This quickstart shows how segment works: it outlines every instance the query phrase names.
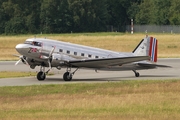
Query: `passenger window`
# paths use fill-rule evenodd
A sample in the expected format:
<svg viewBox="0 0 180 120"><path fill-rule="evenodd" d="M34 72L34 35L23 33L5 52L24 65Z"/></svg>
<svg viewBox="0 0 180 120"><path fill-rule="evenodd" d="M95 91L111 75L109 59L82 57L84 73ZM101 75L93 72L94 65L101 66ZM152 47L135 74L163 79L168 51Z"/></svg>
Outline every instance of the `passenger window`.
<svg viewBox="0 0 180 120"><path fill-rule="evenodd" d="M61 49L59 49L59 52L63 52L63 50Z"/></svg>
<svg viewBox="0 0 180 120"><path fill-rule="evenodd" d="M70 54L70 52L71 51L67 50L67 54Z"/></svg>
<svg viewBox="0 0 180 120"><path fill-rule="evenodd" d="M74 52L74 55L77 55L77 52Z"/></svg>
<svg viewBox="0 0 180 120"><path fill-rule="evenodd" d="M81 53L81 56L84 56L84 53Z"/></svg>
<svg viewBox="0 0 180 120"><path fill-rule="evenodd" d="M93 56L89 54L88 57L91 58Z"/></svg>
<svg viewBox="0 0 180 120"><path fill-rule="evenodd" d="M95 56L95 58L99 58L99 56Z"/></svg>

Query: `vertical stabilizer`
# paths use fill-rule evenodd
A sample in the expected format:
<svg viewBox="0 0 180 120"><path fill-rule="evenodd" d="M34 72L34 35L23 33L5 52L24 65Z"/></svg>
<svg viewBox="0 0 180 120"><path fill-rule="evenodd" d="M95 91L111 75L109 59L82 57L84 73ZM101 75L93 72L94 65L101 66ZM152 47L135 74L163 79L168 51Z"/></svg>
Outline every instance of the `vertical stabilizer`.
<svg viewBox="0 0 180 120"><path fill-rule="evenodd" d="M155 62L157 62L157 50L158 42L156 38L152 37L148 37L144 38L134 50L133 53L135 56L149 56L151 57L150 61Z"/></svg>

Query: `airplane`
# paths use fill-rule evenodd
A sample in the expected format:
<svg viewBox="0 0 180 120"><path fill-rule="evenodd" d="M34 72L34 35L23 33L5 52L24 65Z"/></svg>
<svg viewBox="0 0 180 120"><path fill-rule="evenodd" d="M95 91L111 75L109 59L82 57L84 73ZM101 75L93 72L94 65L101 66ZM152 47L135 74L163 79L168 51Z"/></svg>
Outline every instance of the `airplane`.
<svg viewBox="0 0 180 120"><path fill-rule="evenodd" d="M146 36L137 46L132 52L119 52L92 47L81 45L55 40L43 38L31 38L27 39L24 43L16 45L16 51L22 55L18 55L20 59L14 64L17 65L21 60L25 64L30 66L31 69L33 69L37 66L40 66L40 70L37 75L37 80L41 81L45 80L46 76L53 66L59 70L65 67L66 71L63 76L64 81L71 81L73 76L77 70L81 68L86 69L86 68L90 69L94 69L95 71L99 70L114 71L121 71L132 70L135 74L136 78L140 76L139 72L136 70L153 69L160 67L170 67L165 65L156 65L157 59L157 54L158 40L153 37ZM45 67L49 67L47 71L45 71ZM72 71L71 68L75 68L75 71Z"/></svg>

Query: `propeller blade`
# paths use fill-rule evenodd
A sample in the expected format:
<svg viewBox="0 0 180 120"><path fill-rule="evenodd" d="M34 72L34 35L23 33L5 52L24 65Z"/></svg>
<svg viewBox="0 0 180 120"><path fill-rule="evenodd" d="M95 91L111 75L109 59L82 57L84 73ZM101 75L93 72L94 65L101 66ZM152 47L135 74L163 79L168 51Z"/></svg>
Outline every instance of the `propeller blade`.
<svg viewBox="0 0 180 120"><path fill-rule="evenodd" d="M26 65L29 65L26 59L25 60L25 56L19 55L15 55L15 54L13 55L20 58L15 64L15 66L19 64L19 63L21 60L24 64L24 61Z"/></svg>
<svg viewBox="0 0 180 120"><path fill-rule="evenodd" d="M14 54L12 55L20 58L22 56L20 55Z"/></svg>
<svg viewBox="0 0 180 120"><path fill-rule="evenodd" d="M51 57L55 49L55 48L54 46L49 54L49 59Z"/></svg>
<svg viewBox="0 0 180 120"><path fill-rule="evenodd" d="M51 66L51 63L49 59L48 60L49 68L53 68Z"/></svg>
<svg viewBox="0 0 180 120"><path fill-rule="evenodd" d="M50 62L53 52L54 54L55 47L53 47L49 54L49 56L41 55L40 58L42 59L46 59L48 63L50 68L52 68L51 65L51 60Z"/></svg>
<svg viewBox="0 0 180 120"><path fill-rule="evenodd" d="M26 58L25 60L23 56L21 56L21 59L27 64L25 65L29 65L27 61L26 62Z"/></svg>
<svg viewBox="0 0 180 120"><path fill-rule="evenodd" d="M50 60L53 53L55 49L55 46L54 46L49 54L48 61L49 67L52 68L51 65L51 64Z"/></svg>
<svg viewBox="0 0 180 120"><path fill-rule="evenodd" d="M15 64L15 66L18 65L21 60L20 58Z"/></svg>

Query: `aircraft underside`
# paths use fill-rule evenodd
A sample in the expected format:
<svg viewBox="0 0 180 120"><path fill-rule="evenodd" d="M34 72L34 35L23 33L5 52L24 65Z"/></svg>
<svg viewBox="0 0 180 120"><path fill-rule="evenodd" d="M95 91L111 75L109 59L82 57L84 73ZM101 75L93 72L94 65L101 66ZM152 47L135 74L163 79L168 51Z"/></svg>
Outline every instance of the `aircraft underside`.
<svg viewBox="0 0 180 120"><path fill-rule="evenodd" d="M128 65L118 66L110 66L102 68L80 68L82 69L92 69L96 71L100 71L98 70L103 71L133 71L136 77L139 77L140 75L138 71L137 73L137 70L152 69L154 69L154 67L151 68L140 66L137 64L126 64ZM79 68L80 67L71 67L63 65L63 66L56 67L59 71L62 68L66 68L66 72L63 75L63 79L66 81L71 81L73 77L73 76L77 71ZM40 66L40 70L37 75L37 79L40 81L41 81L45 80L46 76L51 69L50 67L47 71L45 71L45 67L44 66ZM75 70L73 69L73 72L71 68L76 68L75 69Z"/></svg>
<svg viewBox="0 0 180 120"><path fill-rule="evenodd" d="M53 67L58 68L56 69L61 70L61 68L66 68L66 72L63 75L63 79L66 81L71 81L73 77L73 76L79 68L84 69L92 69L96 71L100 70L103 71L133 71L136 77L139 77L140 75L138 71L137 73L137 70L148 69L153 69L156 67L154 66L149 66L137 63L133 63L120 65L111 66L91 67L85 68L87 67L80 67L71 65L66 63L62 61L54 62L53 60L49 61L48 60L40 61L37 59L31 59L24 56L22 57L20 57L22 62L29 65L31 69L33 69L37 66L40 66L40 70L37 75L37 79L40 81L42 81L46 79L46 76L48 73L52 68ZM73 72L71 68L75 68L75 70Z"/></svg>

